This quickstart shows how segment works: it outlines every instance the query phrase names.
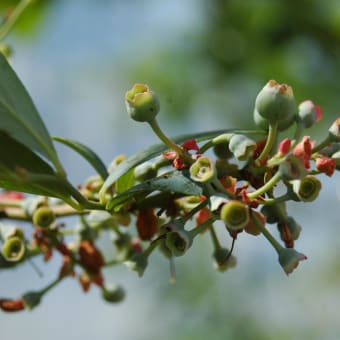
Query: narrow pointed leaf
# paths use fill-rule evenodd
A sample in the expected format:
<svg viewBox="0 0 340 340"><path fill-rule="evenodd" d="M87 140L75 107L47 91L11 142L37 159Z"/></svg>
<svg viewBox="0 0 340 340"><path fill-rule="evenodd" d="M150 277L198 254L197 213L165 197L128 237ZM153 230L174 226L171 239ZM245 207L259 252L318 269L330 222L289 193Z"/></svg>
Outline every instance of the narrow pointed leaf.
<svg viewBox="0 0 340 340"><path fill-rule="evenodd" d="M133 155L119 164L110 174L104 183L102 187L99 195L103 198L106 192L113 184L117 179L123 175L128 171L138 165L142 163L155 157L168 149L168 147L162 143L160 143L151 146ZM182 143L187 140L196 139L198 142L213 138L223 133L230 133L251 134L260 135L264 133L263 131L247 130L226 129L224 130L219 130L189 134L178 136L172 139L177 143Z"/></svg>
<svg viewBox="0 0 340 340"><path fill-rule="evenodd" d="M7 134L0 132L0 143L1 147L0 158L0 188L16 191L31 193L41 195L70 199L70 194L66 185L60 177L58 177L52 167L43 160L36 154L24 145L20 143Z"/></svg>
<svg viewBox="0 0 340 340"><path fill-rule="evenodd" d="M97 172L102 178L104 181L108 176L108 172L104 163L103 162L95 152L85 145L76 141L59 137L54 136L53 139L63 144L68 146L78 153L84 158L88 161L88 162Z"/></svg>
<svg viewBox="0 0 340 340"><path fill-rule="evenodd" d="M119 195L113 198L107 205L107 209L111 211L115 207L124 203L135 197L136 194L141 193L149 193L154 191L169 192L180 193L186 195L193 195L197 196L202 194L202 188L196 183L179 171L175 171L152 179L144 182L133 187Z"/></svg>
<svg viewBox="0 0 340 340"><path fill-rule="evenodd" d="M9 64L4 56L0 52L0 129L31 149L39 153L51 161L59 172L63 174L63 170L48 132L35 107L31 98L23 85Z"/></svg>

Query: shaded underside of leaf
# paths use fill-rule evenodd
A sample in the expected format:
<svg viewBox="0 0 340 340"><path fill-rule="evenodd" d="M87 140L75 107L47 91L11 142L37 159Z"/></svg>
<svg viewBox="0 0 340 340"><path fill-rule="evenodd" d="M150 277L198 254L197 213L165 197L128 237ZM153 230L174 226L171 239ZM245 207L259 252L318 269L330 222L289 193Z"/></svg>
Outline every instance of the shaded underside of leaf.
<svg viewBox="0 0 340 340"><path fill-rule="evenodd" d="M107 209L111 210L115 207L124 203L135 197L135 194L140 193L148 193L156 191L167 192L180 193L186 195L191 195L198 196L202 194L202 188L196 183L186 176L180 171L175 171L152 179L144 182L135 186L110 200L107 205Z"/></svg>
<svg viewBox="0 0 340 340"><path fill-rule="evenodd" d="M157 156L159 154L168 150L168 147L162 143L160 143L151 146L133 155L119 164L110 174L104 183L102 187L100 192L100 196L103 197L108 189L112 186L114 182L128 171L138 165ZM183 135L175 137L173 139L175 143L181 143L187 140L194 139L199 142L215 137L223 133L229 133L252 134L259 135L263 134L263 131L246 130L228 129L218 130Z"/></svg>
<svg viewBox="0 0 340 340"><path fill-rule="evenodd" d="M0 187L4 189L24 192L47 196L59 197L60 198L71 197L63 182L56 174L49 164L48 164L37 155L24 145L20 143L7 134L0 131Z"/></svg>
<svg viewBox="0 0 340 340"><path fill-rule="evenodd" d="M18 141L25 145L29 148L41 154L52 162L58 170L63 170L58 158L51 139L48 132L35 107L32 100L27 91L16 74L8 63L5 57L0 52L0 130L4 131Z"/></svg>

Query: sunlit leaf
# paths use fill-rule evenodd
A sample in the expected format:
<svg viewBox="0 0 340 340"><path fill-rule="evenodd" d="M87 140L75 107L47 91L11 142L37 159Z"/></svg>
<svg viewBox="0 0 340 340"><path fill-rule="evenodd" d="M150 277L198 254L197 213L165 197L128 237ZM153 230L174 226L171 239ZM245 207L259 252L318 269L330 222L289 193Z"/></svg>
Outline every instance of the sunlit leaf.
<svg viewBox="0 0 340 340"><path fill-rule="evenodd" d="M50 137L48 132L24 86L8 63L4 56L0 53L0 130L4 131L15 139L29 148L41 154L51 161L61 174L63 171Z"/></svg>

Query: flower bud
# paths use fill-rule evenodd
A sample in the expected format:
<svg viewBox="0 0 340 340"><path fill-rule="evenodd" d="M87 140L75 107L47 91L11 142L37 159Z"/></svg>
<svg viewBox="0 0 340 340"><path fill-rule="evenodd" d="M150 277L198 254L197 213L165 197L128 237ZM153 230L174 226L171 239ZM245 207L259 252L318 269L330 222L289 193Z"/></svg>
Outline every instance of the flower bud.
<svg viewBox="0 0 340 340"><path fill-rule="evenodd" d="M249 159L253 154L256 148L256 142L253 140L243 135L238 134L234 134L231 138L229 143L229 147L230 151L234 154L235 158L241 161L244 161Z"/></svg>
<svg viewBox="0 0 340 340"><path fill-rule="evenodd" d="M49 227L55 220L56 218L54 213L51 208L50 208L47 206L44 206L40 207L34 212L33 217L33 223L37 226L41 226L39 227L45 228Z"/></svg>
<svg viewBox="0 0 340 340"><path fill-rule="evenodd" d="M292 88L290 86L283 84L279 84L274 80L270 80L259 93L256 99L255 104L255 109L260 116L267 120L272 124L275 123L279 123L282 121L286 122L293 118L295 114L295 101Z"/></svg>
<svg viewBox="0 0 340 340"><path fill-rule="evenodd" d="M123 288L119 285L112 285L108 286L103 286L101 291L103 299L108 302L113 303L118 303L124 300L125 296L125 292Z"/></svg>
<svg viewBox="0 0 340 340"><path fill-rule="evenodd" d="M249 222L249 212L248 208L245 204L240 201L234 200L232 200L225 204L224 204L221 210L220 215L227 228L231 230L239 230L245 227Z"/></svg>
<svg viewBox="0 0 340 340"><path fill-rule="evenodd" d="M293 240L297 240L298 239L302 229L301 227L296 221L293 217L289 216L286 217L285 222L290 232L293 239Z"/></svg>
<svg viewBox="0 0 340 340"><path fill-rule="evenodd" d="M192 179L197 182L202 182L202 183L211 181L212 180L216 177L216 174L215 167L212 160L210 158L206 157L200 157L191 165L189 170L191 179Z"/></svg>
<svg viewBox="0 0 340 340"><path fill-rule="evenodd" d="M316 160L316 167L320 172L325 173L328 177L332 176L336 168L336 160L335 160L332 155L332 158L324 156L320 157L317 157Z"/></svg>
<svg viewBox="0 0 340 340"><path fill-rule="evenodd" d="M25 308L31 310L40 304L43 294L41 291L36 291L38 292L29 292L22 296L24 297L22 297L24 304Z"/></svg>
<svg viewBox="0 0 340 340"><path fill-rule="evenodd" d="M260 234L261 232L253 218L253 215L256 215L257 218L262 224L264 226L266 222L266 216L263 214L254 210L253 210L250 216L250 219L248 223L244 228L244 231L249 234L256 236Z"/></svg>
<svg viewBox="0 0 340 340"><path fill-rule="evenodd" d="M307 259L307 258L304 254L298 253L295 249L291 248L280 248L282 249L278 251L279 259L278 259L281 266L287 275L288 275L293 272L294 269L298 266L299 262Z"/></svg>
<svg viewBox="0 0 340 340"><path fill-rule="evenodd" d="M268 130L269 126L269 121L261 116L255 108L254 110L253 117L255 124L259 127L264 130ZM287 129L291 126L295 119L294 120L294 115L292 116L287 116L286 119L279 120L278 125L278 129L279 131L283 131Z"/></svg>
<svg viewBox="0 0 340 340"><path fill-rule="evenodd" d="M166 235L166 239L165 243L168 249L171 251L172 255L178 257L178 256L182 256L191 246L193 242L193 238L191 234L187 231L183 229L180 229L175 231L169 232Z"/></svg>
<svg viewBox="0 0 340 340"><path fill-rule="evenodd" d="M134 170L134 176L136 180L142 182L153 178L157 176L157 170L153 165L153 164L149 162L145 162L137 166Z"/></svg>
<svg viewBox="0 0 340 340"><path fill-rule="evenodd" d="M146 256L142 253L134 253L128 260L123 263L131 270L137 272L139 277L142 277L146 268L147 268L148 262L148 257Z"/></svg>
<svg viewBox="0 0 340 340"><path fill-rule="evenodd" d="M160 109L160 105L158 97L155 93L150 90L148 86L143 84L135 84L131 90L126 93L125 97L126 107L129 114L131 118L137 121L142 122L150 122L155 118L158 113Z"/></svg>
<svg viewBox="0 0 340 340"><path fill-rule="evenodd" d="M298 111L299 121L303 126L305 128L310 128L315 122L319 121L322 117L322 111L320 106L316 106L312 101L308 100L306 100L299 105Z"/></svg>
<svg viewBox="0 0 340 340"><path fill-rule="evenodd" d="M261 212L266 216L266 221L267 223L272 224L280 222L286 215L286 207L285 202L280 202L282 203L276 203L272 205L265 205L261 208Z"/></svg>
<svg viewBox="0 0 340 340"><path fill-rule="evenodd" d="M284 161L286 162L281 163L278 170L283 180L288 180L301 179L307 175L307 172L303 163L301 159L295 156L290 156Z"/></svg>
<svg viewBox="0 0 340 340"><path fill-rule="evenodd" d="M300 180L295 180L291 181L293 192L296 194L300 201L306 202L310 202L315 200L318 196L322 186L321 187L321 182L314 176L307 176Z"/></svg>
<svg viewBox="0 0 340 340"><path fill-rule="evenodd" d="M214 262L214 268L219 271L222 272L226 271L227 269L235 267L237 263L236 257L230 254L230 250L229 249L220 247L221 248L216 249L213 254Z"/></svg>
<svg viewBox="0 0 340 340"><path fill-rule="evenodd" d="M340 117L336 119L329 129L329 137L332 142L340 142Z"/></svg>
<svg viewBox="0 0 340 340"><path fill-rule="evenodd" d="M26 250L24 239L21 238L16 236L14 236L6 239L2 247L1 251L3 256L5 260L12 262L17 262L23 259L23 258L25 254Z"/></svg>

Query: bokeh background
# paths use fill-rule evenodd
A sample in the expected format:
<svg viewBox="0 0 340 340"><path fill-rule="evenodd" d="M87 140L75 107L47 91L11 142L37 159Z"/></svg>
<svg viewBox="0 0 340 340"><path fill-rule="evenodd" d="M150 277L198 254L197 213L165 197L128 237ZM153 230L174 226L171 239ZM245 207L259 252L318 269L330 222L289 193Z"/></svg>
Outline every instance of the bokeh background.
<svg viewBox="0 0 340 340"><path fill-rule="evenodd" d="M309 98L323 107L324 119L308 133L319 141L340 110L340 2L336 0L245 0L173 0L169 1L143 0L39 0L27 10L6 41L13 49L12 64L33 98L51 134L74 139L91 146L108 164L118 154L130 155L157 141L147 126L128 120L124 106L124 93L136 82L146 82L161 96L162 110L159 120L164 130L170 135L228 127L253 127L252 111L256 94L270 78L292 85L298 102ZM10 315L0 312L0 338L4 340L115 339L121 340L139 339L189 340L218 339L318 339L335 340L340 338L340 240L338 236L340 224L340 178L338 174L331 179L322 177L324 188L317 201L310 204L289 204L290 213L303 225L303 232L295 247L309 257L290 277L286 277L277 262L276 254L265 240L241 234L236 245L237 267L225 273L216 273L212 267L210 240L200 239L186 255L176 261L178 279L175 285L169 285L168 263L160 256L152 256L149 267L141 280L122 266L105 271L106 279L123 285L127 291L127 299L121 305L110 305L101 300L99 291L94 288L85 296L75 280L67 279L47 295L41 306L33 311ZM36 264L45 274L41 279L29 265L12 270L0 270L0 295L15 297L26 291L42 287L56 275L61 260L57 258L47 265L37 259ZM93 172L80 157L64 147L57 147L73 184L81 183ZM18 1L4 0L0 2L1 12ZM103 240L103 249L110 249L110 240ZM75 219L65 219L65 223L78 223Z"/></svg>

